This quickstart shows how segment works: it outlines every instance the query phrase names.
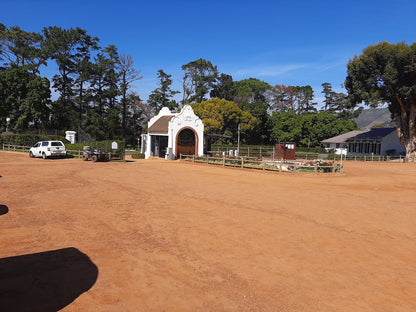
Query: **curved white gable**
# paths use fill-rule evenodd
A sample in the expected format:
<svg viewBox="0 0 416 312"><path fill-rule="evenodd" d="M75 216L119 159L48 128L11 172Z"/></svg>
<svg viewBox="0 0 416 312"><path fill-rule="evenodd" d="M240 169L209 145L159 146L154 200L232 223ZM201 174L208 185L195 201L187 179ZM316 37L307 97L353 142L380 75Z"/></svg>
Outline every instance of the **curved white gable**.
<svg viewBox="0 0 416 312"><path fill-rule="evenodd" d="M163 107L157 115L150 119L148 126L149 129L157 120L163 116L173 116L173 118L169 121L167 137L168 135L168 143L165 158L170 159L175 159L177 145L176 143L178 135L183 129L192 129L196 135L197 155L202 156L203 154L204 132L204 125L202 121L194 112L190 105L185 105L179 113L172 113L167 107ZM143 135L142 142L145 146L144 150L142 149L147 159L151 156L152 146L152 133L147 133L149 134Z"/></svg>

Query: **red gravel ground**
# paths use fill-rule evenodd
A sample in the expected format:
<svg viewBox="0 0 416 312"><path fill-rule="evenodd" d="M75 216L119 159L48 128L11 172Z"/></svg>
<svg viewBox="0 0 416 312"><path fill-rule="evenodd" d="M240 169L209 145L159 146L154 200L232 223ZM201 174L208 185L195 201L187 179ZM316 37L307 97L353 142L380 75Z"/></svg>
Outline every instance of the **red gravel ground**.
<svg viewBox="0 0 416 312"><path fill-rule="evenodd" d="M0 311L213 311L416 311L416 164L345 162L344 174L273 173L200 165L155 159L125 162L95 163L74 159L52 160L30 159L27 154L0 151L0 296Z"/></svg>

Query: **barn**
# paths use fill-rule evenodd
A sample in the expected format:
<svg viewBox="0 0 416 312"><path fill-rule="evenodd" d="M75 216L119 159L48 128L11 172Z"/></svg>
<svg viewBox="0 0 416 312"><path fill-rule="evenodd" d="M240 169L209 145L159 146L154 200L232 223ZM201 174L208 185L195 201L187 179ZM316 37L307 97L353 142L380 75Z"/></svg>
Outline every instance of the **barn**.
<svg viewBox="0 0 416 312"><path fill-rule="evenodd" d="M141 151L145 154L145 158L158 157L168 159L177 159L181 154L203 156L204 143L204 125L202 121L194 112L190 105L184 105L179 113L172 113L167 107L163 107L157 115L150 119L148 126L148 134L142 134L142 140Z"/></svg>

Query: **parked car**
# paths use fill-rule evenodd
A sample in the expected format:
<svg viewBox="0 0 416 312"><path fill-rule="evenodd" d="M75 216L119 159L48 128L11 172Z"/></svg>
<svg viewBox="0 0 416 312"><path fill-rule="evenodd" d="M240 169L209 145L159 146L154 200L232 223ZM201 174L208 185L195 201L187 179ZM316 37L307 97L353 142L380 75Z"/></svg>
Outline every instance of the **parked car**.
<svg viewBox="0 0 416 312"><path fill-rule="evenodd" d="M30 148L29 152L29 156L33 158L34 157L41 157L45 159L49 157L56 157L65 158L67 155L66 149L64 143L61 141L40 141L42 142L37 142L34 146Z"/></svg>

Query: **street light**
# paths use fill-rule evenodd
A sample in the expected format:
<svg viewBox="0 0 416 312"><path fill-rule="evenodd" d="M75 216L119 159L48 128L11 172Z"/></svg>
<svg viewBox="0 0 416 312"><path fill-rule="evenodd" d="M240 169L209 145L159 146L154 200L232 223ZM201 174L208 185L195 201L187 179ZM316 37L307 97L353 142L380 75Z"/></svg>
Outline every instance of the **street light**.
<svg viewBox="0 0 416 312"><path fill-rule="evenodd" d="M8 132L8 127L10 123L10 119L11 120L8 116L6 119L6 132Z"/></svg>

